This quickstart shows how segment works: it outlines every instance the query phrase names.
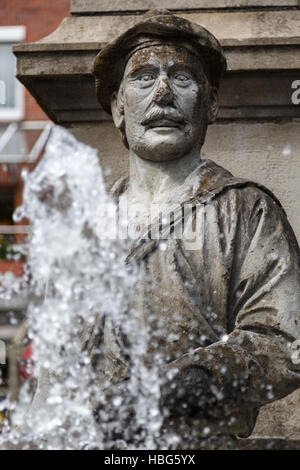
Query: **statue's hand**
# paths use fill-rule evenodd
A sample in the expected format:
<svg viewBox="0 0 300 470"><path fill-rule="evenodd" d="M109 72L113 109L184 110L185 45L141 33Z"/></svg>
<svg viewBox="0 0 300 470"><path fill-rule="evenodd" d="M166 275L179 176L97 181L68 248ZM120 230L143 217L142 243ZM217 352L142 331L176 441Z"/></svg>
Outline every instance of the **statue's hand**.
<svg viewBox="0 0 300 470"><path fill-rule="evenodd" d="M162 367L160 375L161 379L161 408L165 415L176 415L193 416L206 413L207 409L215 402L215 397L211 392L211 378L207 372L199 362L195 361L195 355L185 354L178 359Z"/></svg>

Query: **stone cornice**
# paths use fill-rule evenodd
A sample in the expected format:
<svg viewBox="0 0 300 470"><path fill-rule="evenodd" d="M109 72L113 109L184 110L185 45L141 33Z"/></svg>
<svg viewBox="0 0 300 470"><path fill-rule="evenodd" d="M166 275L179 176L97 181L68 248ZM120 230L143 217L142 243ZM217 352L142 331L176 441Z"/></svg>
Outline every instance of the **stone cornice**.
<svg viewBox="0 0 300 470"><path fill-rule="evenodd" d="M241 9L241 8L250 9L254 8L258 9L273 8L297 8L299 5L298 0L209 0L188 0L188 2L184 0L100 0L71 0L71 13L82 15L90 14L101 15L109 13L124 14L142 12L155 8L166 9L173 11L212 10Z"/></svg>
<svg viewBox="0 0 300 470"><path fill-rule="evenodd" d="M299 107L291 103L291 87L293 80L300 80L300 11L286 11L243 12L185 13L181 15L202 25L215 34L223 45L228 62L228 70L220 90L221 98L220 119L260 118L269 119L300 116ZM55 31L38 42L18 45L13 48L17 58L17 75L20 80L30 91L49 116L56 122L70 122L103 120L108 118L96 101L92 72L93 62L97 53L106 43L136 22L138 17L131 15L124 16L112 15L104 16L66 17Z"/></svg>

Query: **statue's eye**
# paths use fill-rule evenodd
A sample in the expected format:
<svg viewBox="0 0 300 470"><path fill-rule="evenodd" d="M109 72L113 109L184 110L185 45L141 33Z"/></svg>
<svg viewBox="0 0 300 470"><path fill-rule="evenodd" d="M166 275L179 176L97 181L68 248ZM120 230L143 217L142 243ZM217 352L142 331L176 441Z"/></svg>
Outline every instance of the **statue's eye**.
<svg viewBox="0 0 300 470"><path fill-rule="evenodd" d="M181 73L175 73L174 76L174 78L177 83L178 84L182 85L186 85L190 83L191 79L187 74Z"/></svg>
<svg viewBox="0 0 300 470"><path fill-rule="evenodd" d="M144 74L139 77L139 79L143 82L149 82L153 80L154 80L155 77L151 74L147 73L148 74Z"/></svg>
<svg viewBox="0 0 300 470"><path fill-rule="evenodd" d="M145 71L145 72L138 74L135 76L134 80L139 87L143 88L147 88L152 86L155 81L156 78L154 73L148 72Z"/></svg>

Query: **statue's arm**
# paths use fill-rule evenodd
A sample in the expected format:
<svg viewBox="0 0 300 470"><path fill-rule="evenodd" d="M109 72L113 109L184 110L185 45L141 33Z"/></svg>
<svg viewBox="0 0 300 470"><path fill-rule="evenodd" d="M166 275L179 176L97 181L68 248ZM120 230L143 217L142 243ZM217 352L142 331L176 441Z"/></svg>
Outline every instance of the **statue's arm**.
<svg viewBox="0 0 300 470"><path fill-rule="evenodd" d="M173 411L185 403L185 409L196 415L199 410L210 404L214 407L227 406L232 409L251 408L256 411L260 406L284 396L300 386L300 365L292 346L300 337L300 252L296 239L283 211L271 197L251 190L239 205L242 215L239 220L234 238L230 241L232 245L232 270L229 283L227 308L228 334L220 340L206 347L200 347L167 365L164 374L169 374L176 383L176 388L179 392L174 402Z"/></svg>

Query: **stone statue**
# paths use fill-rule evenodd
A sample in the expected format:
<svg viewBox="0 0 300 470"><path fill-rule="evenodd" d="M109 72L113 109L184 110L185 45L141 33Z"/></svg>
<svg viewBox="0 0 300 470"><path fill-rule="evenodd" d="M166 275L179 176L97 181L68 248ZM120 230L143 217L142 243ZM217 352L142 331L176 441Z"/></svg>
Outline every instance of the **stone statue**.
<svg viewBox="0 0 300 470"><path fill-rule="evenodd" d="M266 187L248 180L237 178L210 160L202 160L200 156L208 125L216 120L218 109L218 89L221 78L226 69L226 60L218 40L205 29L185 19L157 10L149 13L134 26L105 47L96 57L94 69L98 99L105 110L110 113L129 151L130 176L115 184L113 191L119 203L128 205L130 222L139 230L126 262L137 261L140 271L139 305L141 316L150 318L156 335L150 355L159 352L162 375L167 378L162 391L162 405L166 410L164 429L176 429L182 436L181 448L196 448L204 434L246 437L252 432L261 405L281 398L300 386L300 366L293 359L293 346L300 336L300 252L295 236L279 201ZM131 372L119 346L123 339L107 325L103 334L110 338L106 343L107 352L106 371L114 382L125 380ZM174 233L178 225L192 227L192 237L162 236L163 241L149 237L149 214L152 213L151 228L164 230L159 216L161 206L165 208L165 215L172 213L171 224ZM184 206L193 208L184 213Z"/></svg>

